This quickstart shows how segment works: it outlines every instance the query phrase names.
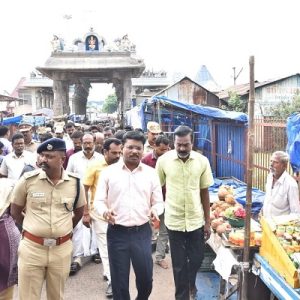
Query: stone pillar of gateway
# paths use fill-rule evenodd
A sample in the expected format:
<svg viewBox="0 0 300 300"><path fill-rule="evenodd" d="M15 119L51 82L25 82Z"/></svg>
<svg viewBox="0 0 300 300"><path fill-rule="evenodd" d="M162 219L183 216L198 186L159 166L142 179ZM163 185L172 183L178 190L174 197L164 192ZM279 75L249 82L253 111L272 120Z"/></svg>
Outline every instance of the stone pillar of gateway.
<svg viewBox="0 0 300 300"><path fill-rule="evenodd" d="M131 79L140 77L145 68L144 61L136 56L135 49L135 45L130 42L127 35L121 38L115 40L109 44L104 38L100 36L91 29L82 39L76 39L72 45L65 50L62 45L53 47L53 51L43 66L36 67L42 74L53 80L53 89L54 95L53 106L54 116L58 116L71 113L80 114L86 114L86 104L89 91L90 85L94 83L113 83L119 103L119 113L123 126L125 112L131 108ZM69 86L74 84L73 109L75 111L70 112L69 99Z"/></svg>

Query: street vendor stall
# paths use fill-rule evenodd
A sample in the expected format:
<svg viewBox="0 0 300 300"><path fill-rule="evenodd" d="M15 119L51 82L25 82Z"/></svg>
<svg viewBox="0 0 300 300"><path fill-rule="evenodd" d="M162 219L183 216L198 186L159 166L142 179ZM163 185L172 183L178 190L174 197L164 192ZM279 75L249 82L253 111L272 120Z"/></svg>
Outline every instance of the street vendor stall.
<svg viewBox="0 0 300 300"><path fill-rule="evenodd" d="M268 219L262 218L259 223L252 218L251 220L250 249L249 255L250 271L248 275L248 284L247 299L270 299L270 293L274 294L279 300L300 299L300 278L299 274L300 266L300 216L295 214L269 218ZM242 220L230 226L224 224L228 219L226 210L232 211L236 207L240 207L240 203L243 198L243 189L245 189L245 184L233 178L215 179L215 183L210 189L212 222L218 220L217 227L215 223L213 232L207 243L216 254L214 261L213 260L214 269L220 276L220 283L215 281L215 289L219 289L219 299L240 299L237 294L243 281L243 265L242 260L244 248L244 230ZM252 215L255 217L261 206L264 193L253 188L252 193ZM221 200L226 187L228 194L234 197L226 197L227 201ZM226 230L216 230L221 224ZM230 206L226 205L229 199L230 199ZM237 202L232 202L232 198ZM234 298L230 298L233 294Z"/></svg>
<svg viewBox="0 0 300 300"><path fill-rule="evenodd" d="M291 215L286 215L269 218L262 218L261 222L263 231L262 240L262 244L260 248L259 254L256 254L253 267L253 272L257 274L265 283L276 297L283 300L292 299L300 299L300 294L299 290L300 286L300 278L299 274L300 260L300 216L296 214L289 214Z"/></svg>
<svg viewBox="0 0 300 300"><path fill-rule="evenodd" d="M246 184L234 178L215 178L214 185L209 188L211 204L211 221L213 233L207 243L211 249L215 252L214 261L213 260L214 269L222 277L217 277L219 282L214 282L215 286L215 290L219 290L219 299L237 299L237 293L241 286L243 280L242 263L244 244L244 224L245 212L244 207L247 187ZM253 195L251 229L250 258L251 263L254 256L254 254L258 252L261 239L261 226L252 218L256 218L262 206L264 193L257 189L253 188L252 193ZM257 299L258 294L261 299L269 299L270 292L260 280L256 281L256 276L249 276L248 299ZM205 253L204 260L205 267L207 265ZM213 257L209 254L208 258Z"/></svg>

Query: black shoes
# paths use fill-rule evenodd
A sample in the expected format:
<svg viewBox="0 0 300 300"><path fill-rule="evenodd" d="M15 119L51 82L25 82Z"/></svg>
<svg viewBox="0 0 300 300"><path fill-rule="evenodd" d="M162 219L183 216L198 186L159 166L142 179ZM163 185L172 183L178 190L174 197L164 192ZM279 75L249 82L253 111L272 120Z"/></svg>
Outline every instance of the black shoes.
<svg viewBox="0 0 300 300"><path fill-rule="evenodd" d="M72 276L76 274L81 268L80 264L77 262L73 262L71 265L70 271L69 275Z"/></svg>
<svg viewBox="0 0 300 300"><path fill-rule="evenodd" d="M102 261L99 253L96 254L92 256L92 260L97 264L100 264Z"/></svg>

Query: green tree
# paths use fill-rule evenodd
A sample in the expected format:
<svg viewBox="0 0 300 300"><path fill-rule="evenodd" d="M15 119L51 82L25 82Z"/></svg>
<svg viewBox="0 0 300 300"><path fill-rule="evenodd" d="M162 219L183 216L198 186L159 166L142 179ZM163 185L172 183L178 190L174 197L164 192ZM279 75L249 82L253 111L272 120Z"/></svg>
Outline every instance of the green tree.
<svg viewBox="0 0 300 300"><path fill-rule="evenodd" d="M247 103L241 99L241 97L235 92L229 92L229 95L228 106L223 105L222 108L223 109L229 111L245 112L247 111L246 106Z"/></svg>
<svg viewBox="0 0 300 300"><path fill-rule="evenodd" d="M110 94L112 95L108 95L108 96L105 100L102 108L102 112L107 113L115 113L113 112L117 111L118 105L117 96L114 94Z"/></svg>
<svg viewBox="0 0 300 300"><path fill-rule="evenodd" d="M285 101L287 102L282 101L276 105L271 107L269 110L270 114L275 117L282 119L285 119L290 115L295 112L300 112L300 92L298 91L294 96L292 100L290 101Z"/></svg>

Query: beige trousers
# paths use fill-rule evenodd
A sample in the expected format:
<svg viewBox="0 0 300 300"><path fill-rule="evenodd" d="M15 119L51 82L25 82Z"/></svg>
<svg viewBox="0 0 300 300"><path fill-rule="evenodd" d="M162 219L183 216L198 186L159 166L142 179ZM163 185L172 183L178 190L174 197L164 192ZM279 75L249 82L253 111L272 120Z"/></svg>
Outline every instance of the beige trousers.
<svg viewBox="0 0 300 300"><path fill-rule="evenodd" d="M40 245L25 238L21 240L18 251L19 256L18 265L18 276L19 298L21 300L39 300L41 297L41 293L44 280L46 280L46 284L47 300L62 300L64 296L65 283L68 277L70 269L72 248L72 242L70 240L58 246L49 247Z"/></svg>
<svg viewBox="0 0 300 300"><path fill-rule="evenodd" d="M0 293L0 300L12 300L13 298L14 286L12 286L6 289L1 292Z"/></svg>

